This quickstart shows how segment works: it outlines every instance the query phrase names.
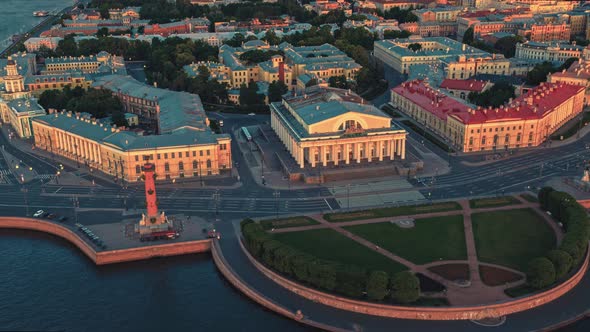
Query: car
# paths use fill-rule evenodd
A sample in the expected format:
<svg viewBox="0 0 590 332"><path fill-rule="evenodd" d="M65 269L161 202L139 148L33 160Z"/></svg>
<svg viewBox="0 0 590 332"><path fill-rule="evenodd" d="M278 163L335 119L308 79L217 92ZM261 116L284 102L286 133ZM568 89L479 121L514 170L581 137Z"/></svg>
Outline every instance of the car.
<svg viewBox="0 0 590 332"><path fill-rule="evenodd" d="M53 219L57 218L57 215L53 213L51 213L47 215L48 220L49 219Z"/></svg>
<svg viewBox="0 0 590 332"><path fill-rule="evenodd" d="M43 210L39 210L33 214L33 217L41 217L45 212Z"/></svg>
<svg viewBox="0 0 590 332"><path fill-rule="evenodd" d="M256 114L254 113L249 113L248 116L253 116Z"/></svg>
<svg viewBox="0 0 590 332"><path fill-rule="evenodd" d="M66 216L62 216L58 218L58 221L63 222L67 221L68 218Z"/></svg>

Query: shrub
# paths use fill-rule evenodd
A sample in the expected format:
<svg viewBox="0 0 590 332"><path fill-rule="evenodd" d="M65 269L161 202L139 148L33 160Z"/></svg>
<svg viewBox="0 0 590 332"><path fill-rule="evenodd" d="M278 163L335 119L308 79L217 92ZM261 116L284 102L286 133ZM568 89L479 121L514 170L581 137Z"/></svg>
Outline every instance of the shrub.
<svg viewBox="0 0 590 332"><path fill-rule="evenodd" d="M529 262L527 273L527 281L529 285L537 289L540 289L548 286L555 282L556 276L555 268L552 262L547 258L543 257L539 257L534 259Z"/></svg>
<svg viewBox="0 0 590 332"><path fill-rule="evenodd" d="M420 293L420 286L419 279L412 273L407 271L403 271L395 274L391 280L391 295L394 300L400 303L410 303L414 302L419 299Z"/></svg>
<svg viewBox="0 0 590 332"><path fill-rule="evenodd" d="M367 295L369 299L374 300L383 300L387 296L388 290L389 277L387 273L383 271L374 271L370 273L367 283Z"/></svg>
<svg viewBox="0 0 590 332"><path fill-rule="evenodd" d="M570 270L572 268L573 260L570 254L562 250L553 250L547 253L547 257L553 264L555 268L555 279L558 280L564 277Z"/></svg>
<svg viewBox="0 0 590 332"><path fill-rule="evenodd" d="M337 285L336 290L341 293L348 296L355 297L361 297L366 289L367 285L367 273L365 269L356 266L350 265L340 265L337 271Z"/></svg>
<svg viewBox="0 0 590 332"><path fill-rule="evenodd" d="M547 206L548 196L550 193L554 191L555 190L551 187L544 187L542 188L541 188L538 194L538 199L541 206L544 210L547 210Z"/></svg>

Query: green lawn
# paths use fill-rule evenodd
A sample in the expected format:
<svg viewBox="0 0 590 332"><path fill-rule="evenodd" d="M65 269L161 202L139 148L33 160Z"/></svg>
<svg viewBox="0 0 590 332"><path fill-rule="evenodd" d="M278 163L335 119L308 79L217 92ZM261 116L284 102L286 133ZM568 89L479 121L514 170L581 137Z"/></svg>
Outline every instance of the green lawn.
<svg viewBox="0 0 590 332"><path fill-rule="evenodd" d="M407 270L406 266L395 262L384 256L330 229L320 229L297 232L272 234L274 238L288 245L319 258L336 262L364 267L370 270L382 270L391 273Z"/></svg>
<svg viewBox="0 0 590 332"><path fill-rule="evenodd" d="M502 196L500 197L494 197L478 199L473 199L469 201L470 206L472 209L481 208L485 208L505 206L509 205L520 204L521 202L517 199L511 196Z"/></svg>
<svg viewBox="0 0 590 332"><path fill-rule="evenodd" d="M350 212L325 214L324 217L328 222L339 222L359 220L370 219L385 217L393 217L397 216L421 214L439 212L460 210L462 209L459 203L455 202L441 202L443 203L428 204L413 206L405 206L385 208L380 208L368 210Z"/></svg>
<svg viewBox="0 0 590 332"><path fill-rule="evenodd" d="M500 211L472 214L473 230L477 248L478 257L481 261L498 264L514 268L521 271L526 272L528 262L533 258L544 255L548 251L555 247L555 234L546 222L531 209L516 209L514 210Z"/></svg>
<svg viewBox="0 0 590 332"><path fill-rule="evenodd" d="M418 264L422 264L439 260L462 260L467 258L462 215L415 219L415 227L405 229L389 222L344 227L355 234L364 238L393 253Z"/></svg>
<svg viewBox="0 0 590 332"><path fill-rule="evenodd" d="M310 217L302 216L298 216L296 217L282 218L278 219L264 220L260 221L261 226L266 230L284 228L295 227L300 226L315 225L320 223Z"/></svg>

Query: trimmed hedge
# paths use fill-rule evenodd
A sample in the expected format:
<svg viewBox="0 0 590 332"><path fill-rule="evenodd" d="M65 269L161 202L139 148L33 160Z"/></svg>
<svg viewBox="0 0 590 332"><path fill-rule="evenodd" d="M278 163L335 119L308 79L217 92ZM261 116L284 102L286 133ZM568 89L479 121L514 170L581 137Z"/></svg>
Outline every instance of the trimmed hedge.
<svg viewBox="0 0 590 332"><path fill-rule="evenodd" d="M565 233L564 237L561 244L557 250L553 250L547 253L543 260L544 269L533 268L528 271L527 276L529 285L536 288L542 288L546 286L544 282L539 282L540 279L548 280L539 274L544 274L543 270L553 270L554 280L558 281L569 274L572 269L580 265L585 256L590 236L590 225L587 212L572 196L565 192L557 191L550 187L543 187L538 194L538 199L540 204L543 209L549 211L554 218L562 223ZM530 266L538 266L541 258L536 258L530 262Z"/></svg>
<svg viewBox="0 0 590 332"><path fill-rule="evenodd" d="M300 251L274 239L271 235L267 233L260 224L246 218L240 223L246 248L254 257L266 265L287 276L317 288L342 294L349 297L360 298L366 294L370 300L381 300L391 293L388 288L390 277L386 271L369 271L364 268L349 264L343 264L321 259ZM403 298L407 303L415 301L414 296L417 284L418 296L420 285L418 279L409 272L401 272L393 276L392 280L408 280L409 276L414 277L413 282L396 284L396 294L403 294ZM412 289L404 289L405 285L409 285Z"/></svg>

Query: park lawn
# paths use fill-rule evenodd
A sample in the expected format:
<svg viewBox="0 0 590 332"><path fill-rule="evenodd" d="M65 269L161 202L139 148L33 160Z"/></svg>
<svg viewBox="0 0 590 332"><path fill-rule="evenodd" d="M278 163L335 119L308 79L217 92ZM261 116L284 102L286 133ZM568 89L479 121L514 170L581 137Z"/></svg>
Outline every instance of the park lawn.
<svg viewBox="0 0 590 332"><path fill-rule="evenodd" d="M303 226L313 225L320 224L315 220L306 216L296 216L298 217L281 218L277 219L265 220L260 221L261 226L266 230L284 228Z"/></svg>
<svg viewBox="0 0 590 332"><path fill-rule="evenodd" d="M322 259L328 260L344 264L350 264L365 268L369 270L382 270L392 274L401 271L407 270L406 266L396 262L362 245L331 229L318 229L298 232L280 233L276 233L271 236L277 240L296 249Z"/></svg>
<svg viewBox="0 0 590 332"><path fill-rule="evenodd" d="M481 208L498 207L518 204L522 204L519 200L511 196L502 196L500 197L494 197L478 199L473 199L469 201L470 207L473 209Z"/></svg>
<svg viewBox="0 0 590 332"><path fill-rule="evenodd" d="M463 260L467 259L463 219L461 215L416 219L414 228L402 228L389 222L351 226L344 228L355 234L383 248L416 264L423 264L440 260Z"/></svg>
<svg viewBox="0 0 590 332"><path fill-rule="evenodd" d="M553 231L547 223L531 209L516 209L472 214L473 229L479 261L502 265L516 269L522 272L526 272L528 262L532 259L544 255L550 250L554 248L556 239Z"/></svg>
<svg viewBox="0 0 590 332"><path fill-rule="evenodd" d="M340 222L388 217L393 217L407 215L412 215L429 213L451 211L460 210L462 209L459 203L455 202L443 202L439 203L411 206L406 206L383 208L350 212L324 214L324 219L330 222Z"/></svg>

